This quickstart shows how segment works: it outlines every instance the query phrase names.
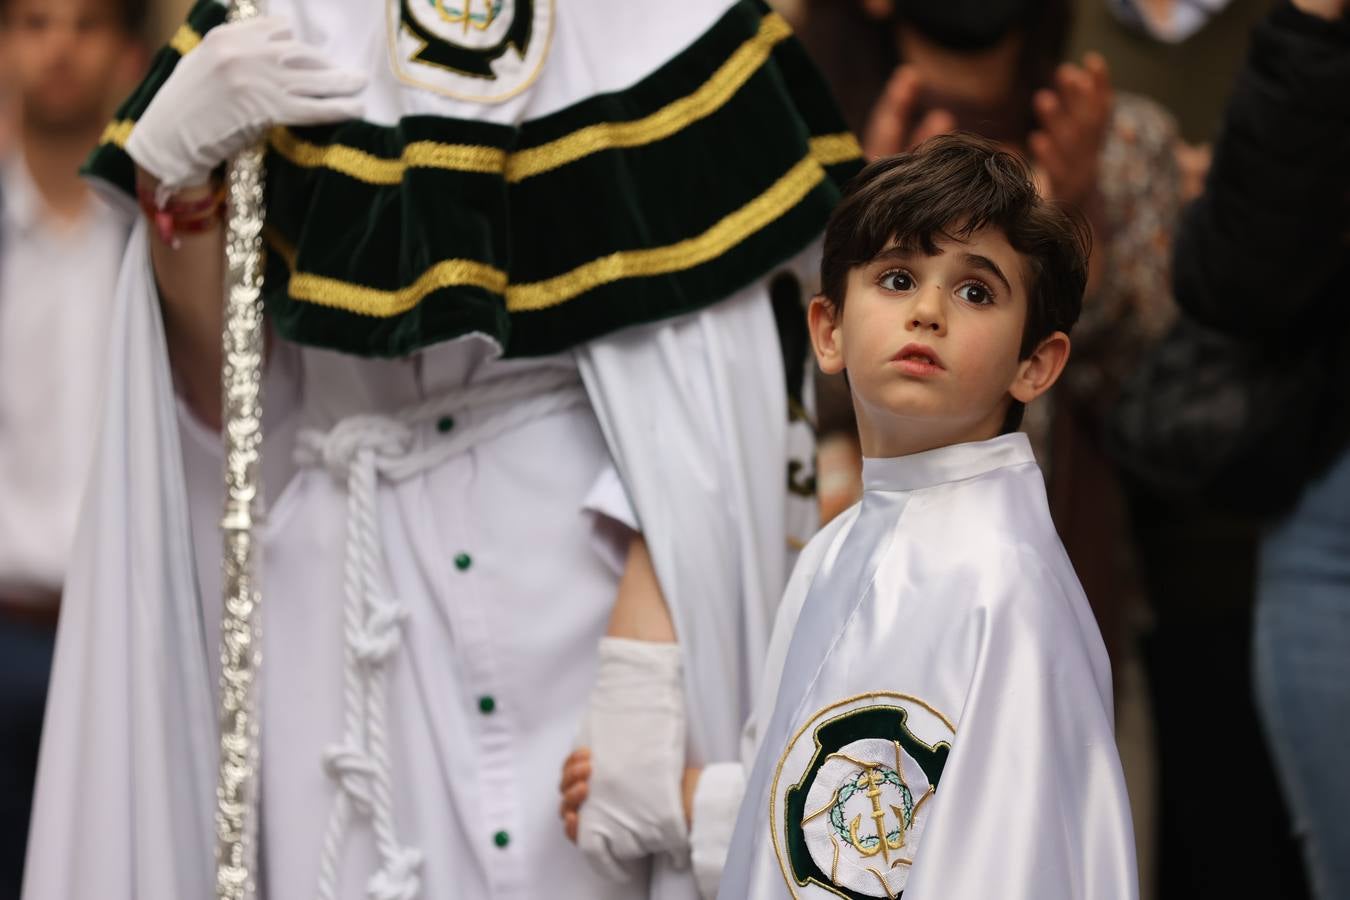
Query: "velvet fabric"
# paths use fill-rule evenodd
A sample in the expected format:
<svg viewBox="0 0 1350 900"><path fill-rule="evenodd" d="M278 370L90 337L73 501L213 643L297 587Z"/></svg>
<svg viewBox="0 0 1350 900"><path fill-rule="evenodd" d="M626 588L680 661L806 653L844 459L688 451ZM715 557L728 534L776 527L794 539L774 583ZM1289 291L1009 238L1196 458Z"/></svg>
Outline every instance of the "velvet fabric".
<svg viewBox="0 0 1350 900"><path fill-rule="evenodd" d="M432 116L408 116L391 127L357 120L315 128L274 130L268 159L268 262L264 292L269 311L281 335L299 342L366 356L398 356L475 331L494 338L508 357L557 353L618 329L694 311L728 296L802 250L820 231L844 183L861 165L861 152L839 117L825 86L782 21L758 0L741 0L683 51L625 90L589 97L554 113L511 126ZM680 127L563 158L525 176L511 170L517 159L612 125L634 123L671 111L725 77L740 53L756 46L767 54L720 102L671 116ZM168 47L158 55L151 75L117 114L128 130L172 69L177 52ZM114 139L96 149L87 172L132 190L132 166ZM470 165L408 163L428 146L478 154ZM218 4L204 0L189 17L198 34L219 22Z"/></svg>

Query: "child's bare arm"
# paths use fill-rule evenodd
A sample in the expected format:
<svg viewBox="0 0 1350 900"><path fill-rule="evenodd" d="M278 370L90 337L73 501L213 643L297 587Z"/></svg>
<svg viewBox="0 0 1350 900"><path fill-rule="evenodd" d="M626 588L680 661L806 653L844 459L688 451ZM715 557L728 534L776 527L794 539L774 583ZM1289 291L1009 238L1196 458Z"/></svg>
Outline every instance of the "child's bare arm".
<svg viewBox="0 0 1350 900"><path fill-rule="evenodd" d="M617 597L606 636L662 643L676 643L677 638L670 612L660 588L648 548L641 534L635 534L630 543L624 571L619 584Z"/></svg>

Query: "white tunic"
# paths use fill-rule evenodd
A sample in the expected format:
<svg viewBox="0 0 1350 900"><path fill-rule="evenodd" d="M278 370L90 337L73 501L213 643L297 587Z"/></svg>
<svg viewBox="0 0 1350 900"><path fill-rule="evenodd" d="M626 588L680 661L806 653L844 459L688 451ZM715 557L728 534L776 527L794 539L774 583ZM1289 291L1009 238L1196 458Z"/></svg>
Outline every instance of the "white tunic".
<svg viewBox="0 0 1350 900"><path fill-rule="evenodd" d="M277 345L268 374L265 476L272 497L264 533L262 725L264 897L317 897L328 822L340 785L324 764L344 736L343 577L349 518L345 487L326 468L295 468L287 453L305 427L323 429L363 411L390 412L446 389L525 370L580 370L587 402L520 424L403 481L382 480L377 490L383 594L403 609L383 695L393 824L399 846L418 852L417 885L370 894L371 877L390 868L366 818L357 815L340 843L335 876L339 898L513 898L693 897L688 872L654 871L651 885L610 886L597 878L562 835L556 786L592 677L596 647L615 597L618 572L589 505L622 518L623 501L589 502L602 495L611 453L630 490L677 623L715 622L712 634L681 630L691 692L713 683L718 691L691 709L691 758L697 763L735 758L735 733L726 723L744 720L762 650L787 546L785 497L786 398L766 289L758 283L711 309L604 338L565 358L500 363L473 337L404 361L364 361ZM59 632L27 865L27 900L177 900L210 892L216 730L213 699L218 589L219 460L216 439L176 411L146 245L147 228L137 224L123 269L110 341L109 398ZM414 445L426 448L476 426L472 414L415 428Z"/></svg>
<svg viewBox="0 0 1350 900"><path fill-rule="evenodd" d="M1133 898L1138 895L1128 800L1114 743L1109 665L1089 607L1050 521L1042 480L1024 435L1017 434L900 458L865 460L863 502L817 536L803 553L784 600L756 713L759 745L727 857L720 898L832 897L981 898Z"/></svg>
<svg viewBox="0 0 1350 900"><path fill-rule="evenodd" d="M22 158L15 154L0 164L0 414L0 596L10 599L58 594L64 580L80 500L100 419L103 368L112 309L112 294L130 221L92 195L79 219L63 223L47 210Z"/></svg>
<svg viewBox="0 0 1350 900"><path fill-rule="evenodd" d="M584 405L551 414L482 443L421 475L380 488L378 506L390 595L405 610L401 645L387 662L388 738L396 820L405 844L421 849L424 896L529 897L537 890L536 873L547 871L566 896L604 898L646 896L646 891L613 885L594 874L564 836L554 810L561 761L569 751L593 677L595 650L615 601L618 574L595 541L602 530L584 504L610 460L593 413ZM344 560L347 550L347 485L322 468L302 468L272 495L264 545L265 635L263 826L268 897L313 896L335 784L323 767L324 754L343 738ZM349 415L390 412L450 389L545 365L573 369L571 356L524 363L499 363L489 343L469 338L402 361L366 361L322 351L286 347L267 392L277 414L264 453L279 471L293 458L296 428L327 430ZM214 647L220 614L220 540L216 526L222 498L220 439L187 420L183 445L208 643ZM364 882L380 867L369 825L358 824L344 842L341 897L364 897ZM419 440L430 444L474 425L472 414L459 414L444 435L433 420L418 426Z"/></svg>

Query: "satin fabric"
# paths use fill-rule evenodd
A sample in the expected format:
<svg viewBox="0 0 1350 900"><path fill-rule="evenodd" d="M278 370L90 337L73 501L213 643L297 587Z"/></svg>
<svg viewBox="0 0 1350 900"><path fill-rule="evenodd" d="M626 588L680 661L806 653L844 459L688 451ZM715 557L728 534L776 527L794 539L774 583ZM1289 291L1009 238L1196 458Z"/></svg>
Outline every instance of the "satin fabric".
<svg viewBox="0 0 1350 900"><path fill-rule="evenodd" d="M1091 898L1133 900L1137 894L1133 831L1114 735L1109 663L1089 607L1051 523L1041 476L1024 435L1016 434L894 459L866 459L862 503L842 525L826 530L807 548L784 601L784 617L801 602L800 618L776 625L775 644L791 628L777 692L755 710L764 726L717 896L730 900L785 897L898 896L913 900L998 897L1008 900ZM853 893L795 876L787 848L797 824L786 816L786 791L810 773L793 769L819 715L833 707L850 711L892 705L907 707L911 724L927 721L951 745L922 828L905 851L913 856L902 890L877 884Z"/></svg>

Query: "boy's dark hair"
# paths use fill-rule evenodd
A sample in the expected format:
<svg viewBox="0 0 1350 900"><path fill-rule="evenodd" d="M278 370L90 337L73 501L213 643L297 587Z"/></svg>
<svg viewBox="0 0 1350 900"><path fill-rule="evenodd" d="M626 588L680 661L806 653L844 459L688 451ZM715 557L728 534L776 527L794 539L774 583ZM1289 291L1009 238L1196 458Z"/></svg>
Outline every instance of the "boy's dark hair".
<svg viewBox="0 0 1350 900"><path fill-rule="evenodd" d="M936 241L943 238L964 239L985 227L997 228L1024 260L1029 308L1018 357L1026 359L1045 338L1057 331L1069 332L1080 314L1091 242L1090 231L1081 215L1042 198L1035 189L1027 162L989 140L969 134L947 134L930 139L912 151L873 162L850 181L826 228L821 265L821 291L838 314L844 307L849 271L868 262L891 245L932 255L937 252ZM1014 430L1020 425L1023 404L1013 401L1004 431Z"/></svg>

